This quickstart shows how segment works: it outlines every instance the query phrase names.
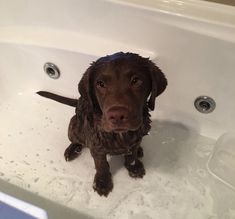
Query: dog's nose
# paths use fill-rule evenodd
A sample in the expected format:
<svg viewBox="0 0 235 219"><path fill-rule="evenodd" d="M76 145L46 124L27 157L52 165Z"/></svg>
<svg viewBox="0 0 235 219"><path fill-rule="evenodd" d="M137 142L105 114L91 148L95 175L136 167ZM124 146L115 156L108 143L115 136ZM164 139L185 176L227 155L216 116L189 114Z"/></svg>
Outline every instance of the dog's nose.
<svg viewBox="0 0 235 219"><path fill-rule="evenodd" d="M128 109L125 107L117 106L113 106L115 107L112 107L108 110L107 114L107 118L109 122L110 122L114 125L121 125L128 120Z"/></svg>

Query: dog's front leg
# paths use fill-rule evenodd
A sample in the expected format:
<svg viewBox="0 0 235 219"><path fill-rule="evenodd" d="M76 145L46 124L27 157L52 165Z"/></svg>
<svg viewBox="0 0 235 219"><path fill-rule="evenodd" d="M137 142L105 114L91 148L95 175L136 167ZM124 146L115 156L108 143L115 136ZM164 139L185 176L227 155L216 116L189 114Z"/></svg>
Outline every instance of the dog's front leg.
<svg viewBox="0 0 235 219"><path fill-rule="evenodd" d="M132 148L131 153L124 156L125 160L124 164L128 171L130 176L134 178L142 178L145 174L145 169L143 163L137 158L143 156L143 149L142 149L139 145L139 144Z"/></svg>
<svg viewBox="0 0 235 219"><path fill-rule="evenodd" d="M94 160L96 171L93 187L96 192L100 195L102 196L102 195L106 196L112 191L113 187L112 176L110 172L110 168L108 163L107 161L106 154L98 154L95 152L91 150L91 154Z"/></svg>

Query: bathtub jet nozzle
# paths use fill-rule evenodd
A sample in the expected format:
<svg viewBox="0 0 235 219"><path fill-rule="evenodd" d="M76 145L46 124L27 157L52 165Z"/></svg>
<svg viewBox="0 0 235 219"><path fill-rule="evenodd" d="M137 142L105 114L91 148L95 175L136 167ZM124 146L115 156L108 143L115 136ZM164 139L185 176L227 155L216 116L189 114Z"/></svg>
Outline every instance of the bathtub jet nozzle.
<svg viewBox="0 0 235 219"><path fill-rule="evenodd" d="M55 64L51 63L47 62L49 63L45 63L43 68L44 68L45 73L51 78L54 79L58 79L60 76L60 71L59 69Z"/></svg>

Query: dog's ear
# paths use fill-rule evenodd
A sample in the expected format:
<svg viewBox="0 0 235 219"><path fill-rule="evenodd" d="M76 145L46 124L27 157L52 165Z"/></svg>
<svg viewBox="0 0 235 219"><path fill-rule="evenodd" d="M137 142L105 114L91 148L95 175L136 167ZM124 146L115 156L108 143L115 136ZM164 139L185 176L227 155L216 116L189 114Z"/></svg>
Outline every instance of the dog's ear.
<svg viewBox="0 0 235 219"><path fill-rule="evenodd" d="M93 83L95 75L95 70L94 65L95 67L95 62L91 64L91 65L86 71L80 81L78 85L78 90L82 98L83 98L88 102L89 106L90 107L92 111L98 111L99 109L99 107L94 91Z"/></svg>
<svg viewBox="0 0 235 219"><path fill-rule="evenodd" d="M89 103L91 101L90 94L90 78L92 73L91 72L91 67L93 66L90 66L83 75L83 76L80 81L78 85L78 90L82 98L86 99Z"/></svg>
<svg viewBox="0 0 235 219"><path fill-rule="evenodd" d="M148 106L150 110L154 110L155 106L155 101L156 97L160 95L166 88L167 84L167 80L165 76L161 70L150 60L148 60L148 67L151 80L151 92L150 97L148 101Z"/></svg>

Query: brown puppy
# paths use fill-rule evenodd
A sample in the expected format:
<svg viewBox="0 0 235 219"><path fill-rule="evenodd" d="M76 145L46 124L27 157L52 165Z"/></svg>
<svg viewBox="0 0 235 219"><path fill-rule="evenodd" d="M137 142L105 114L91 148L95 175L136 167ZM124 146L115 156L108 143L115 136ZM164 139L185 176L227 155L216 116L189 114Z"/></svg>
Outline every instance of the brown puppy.
<svg viewBox="0 0 235 219"><path fill-rule="evenodd" d="M143 151L140 145L143 136L147 135L151 127L151 123L149 109L154 111L155 103L155 98L163 92L167 85L167 81L161 70L151 61L136 54L119 52L115 54L103 57L92 63L83 76L79 84L79 92L81 96L78 100L71 99L42 91L38 92L39 95L52 99L71 106L76 106L76 115L71 118L68 134L71 144L65 151L65 157L66 161L72 160L79 156L83 147L88 147L94 160L96 171L93 187L96 192L100 195L107 196L113 187L112 178L106 157L108 154L113 155L123 154L125 159L124 164L128 171L130 176L142 178L145 173L143 163L138 159L143 156Z"/></svg>

